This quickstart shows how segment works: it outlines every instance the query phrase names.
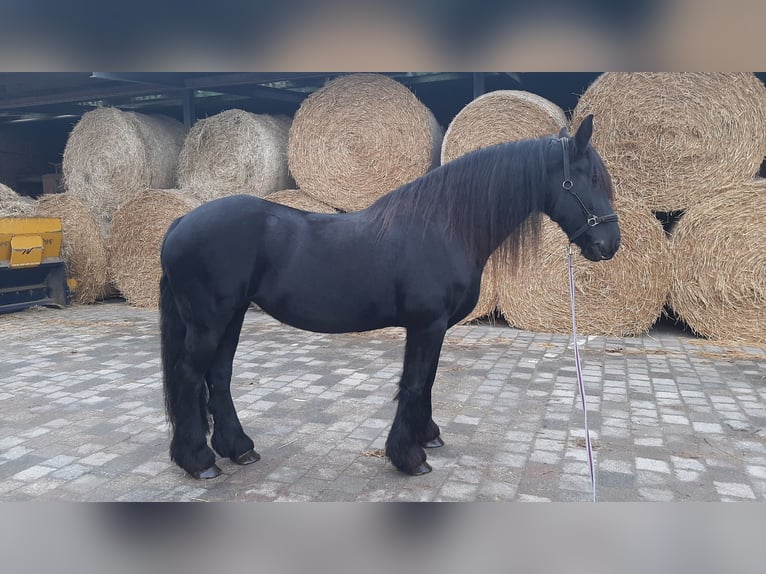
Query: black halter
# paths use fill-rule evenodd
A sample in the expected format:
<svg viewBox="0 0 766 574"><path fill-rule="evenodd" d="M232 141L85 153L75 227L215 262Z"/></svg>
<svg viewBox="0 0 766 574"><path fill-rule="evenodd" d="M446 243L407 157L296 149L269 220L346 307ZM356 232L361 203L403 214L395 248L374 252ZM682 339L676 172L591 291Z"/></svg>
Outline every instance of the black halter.
<svg viewBox="0 0 766 574"><path fill-rule="evenodd" d="M568 150L569 138L563 137L560 140L563 151L563 158L564 180L561 186L574 197L581 207L587 219L586 223L569 236L570 243L574 242L576 239L591 227L594 227L602 223L613 222L618 221L618 214L612 213L601 216L593 214L584 203L580 197L573 189L573 182L570 178L569 151Z"/></svg>

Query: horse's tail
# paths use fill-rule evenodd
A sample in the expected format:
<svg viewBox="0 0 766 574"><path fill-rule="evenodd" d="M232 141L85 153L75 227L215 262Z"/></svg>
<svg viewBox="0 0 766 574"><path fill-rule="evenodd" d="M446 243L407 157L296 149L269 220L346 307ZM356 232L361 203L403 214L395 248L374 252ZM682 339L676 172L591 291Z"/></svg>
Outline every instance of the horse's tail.
<svg viewBox="0 0 766 574"><path fill-rule="evenodd" d="M159 286L159 312L161 355L163 378L164 401L167 418L174 433L178 416L182 414L183 404L181 400L181 387L184 383L180 362L184 352L187 327L181 315L168 279L164 254L168 238L182 218L179 218L172 222L167 231L161 247L161 257L162 273Z"/></svg>
<svg viewBox="0 0 766 574"><path fill-rule="evenodd" d="M164 399L167 418L174 430L175 428L179 391L179 387L182 383L178 375L177 366L183 352L186 329L184 322L178 311L173 294L170 287L166 273L163 271L159 287L159 308L161 355L163 378Z"/></svg>

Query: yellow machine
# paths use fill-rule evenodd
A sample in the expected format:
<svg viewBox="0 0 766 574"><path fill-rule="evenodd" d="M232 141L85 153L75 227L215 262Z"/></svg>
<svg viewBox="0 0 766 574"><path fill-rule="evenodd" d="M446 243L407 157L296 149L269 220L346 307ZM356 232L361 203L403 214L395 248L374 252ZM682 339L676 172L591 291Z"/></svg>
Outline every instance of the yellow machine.
<svg viewBox="0 0 766 574"><path fill-rule="evenodd" d="M70 303L69 290L66 279L65 262L61 259L62 227L60 218L0 218L0 313L6 313L38 305L62 307Z"/></svg>

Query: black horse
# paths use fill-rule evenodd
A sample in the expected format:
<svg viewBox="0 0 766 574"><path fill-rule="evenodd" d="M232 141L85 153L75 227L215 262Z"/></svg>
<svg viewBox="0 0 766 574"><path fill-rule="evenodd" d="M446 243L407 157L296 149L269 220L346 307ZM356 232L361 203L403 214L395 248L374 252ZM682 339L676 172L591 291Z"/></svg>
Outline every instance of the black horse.
<svg viewBox="0 0 766 574"><path fill-rule="evenodd" d="M620 231L611 206L612 184L604 163L590 143L592 117L586 118L573 138L568 134L496 145L462 156L389 193L364 211L332 215L308 213L249 196L234 196L207 202L171 224L161 251L160 313L162 356L166 410L173 432L170 447L170 458L195 478L213 478L221 472L207 443L210 414L213 422L212 449L239 464L250 464L260 459L237 417L230 390L232 366L245 313L251 301L279 321L306 330L329 333L356 332L395 326L406 328L404 365L397 395L398 407L386 444L386 454L396 468L413 475L430 472L424 448L443 446L439 428L432 418L431 391L446 330L468 315L477 302L482 271L491 253L503 248L514 258L525 245L538 239L541 212L552 217L591 261L610 259L620 246Z"/></svg>

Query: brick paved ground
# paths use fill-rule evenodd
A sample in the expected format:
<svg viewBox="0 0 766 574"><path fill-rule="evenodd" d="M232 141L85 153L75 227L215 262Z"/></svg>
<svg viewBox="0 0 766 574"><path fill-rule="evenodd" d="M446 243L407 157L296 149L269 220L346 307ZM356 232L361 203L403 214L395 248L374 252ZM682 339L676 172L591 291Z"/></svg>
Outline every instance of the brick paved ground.
<svg viewBox="0 0 766 574"><path fill-rule="evenodd" d="M451 329L445 343L434 393L435 416L447 446L428 452L434 472L421 477L404 477L379 455L395 410L394 396L403 350L403 331L389 330L363 334L325 335L299 331L282 325L255 309L248 312L236 361L233 392L243 424L254 440L263 460L245 468L220 460L223 475L211 481L195 481L170 463L159 372L157 312L133 309L122 302L57 310L41 309L0 316L2 347L0 375L0 500L174 501L179 500L310 500L333 501L442 500L577 501L590 499L590 483L570 340L565 336L524 332L501 326L473 325ZM642 338L588 338L582 347L589 415L598 471L599 501L742 501L766 499L766 349L715 345L681 333L660 330Z"/></svg>

